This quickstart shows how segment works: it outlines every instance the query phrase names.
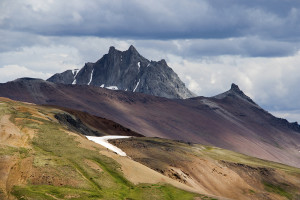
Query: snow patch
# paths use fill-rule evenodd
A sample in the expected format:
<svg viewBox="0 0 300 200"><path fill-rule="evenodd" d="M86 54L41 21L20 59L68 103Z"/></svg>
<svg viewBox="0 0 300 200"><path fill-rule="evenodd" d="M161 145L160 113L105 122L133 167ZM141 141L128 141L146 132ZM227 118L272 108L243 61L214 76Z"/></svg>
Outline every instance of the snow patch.
<svg viewBox="0 0 300 200"><path fill-rule="evenodd" d="M93 69L91 73L90 79L88 84L89 86L92 81L94 69Z"/></svg>
<svg viewBox="0 0 300 200"><path fill-rule="evenodd" d="M118 87L116 86L109 86L105 88L108 88L106 89L114 90L118 90Z"/></svg>
<svg viewBox="0 0 300 200"><path fill-rule="evenodd" d="M138 67L138 71L140 68L140 62L137 63Z"/></svg>
<svg viewBox="0 0 300 200"><path fill-rule="evenodd" d="M79 70L80 69L72 69L72 72L74 76L76 75Z"/></svg>
<svg viewBox="0 0 300 200"><path fill-rule="evenodd" d="M78 74L79 69L75 69L73 70L72 71L72 72L74 76L74 82L73 80L72 85L76 84L77 80L76 82L76 78Z"/></svg>
<svg viewBox="0 0 300 200"><path fill-rule="evenodd" d="M94 136L86 136L87 138L88 139L105 147L113 151L119 155L122 156L126 156L126 153L122 151L122 150L115 146L109 143L108 140L115 139L120 139L129 138L132 136L120 136L113 135L109 136L98 137Z"/></svg>
<svg viewBox="0 0 300 200"><path fill-rule="evenodd" d="M99 87L103 88L104 86L104 84L103 84Z"/></svg>
<svg viewBox="0 0 300 200"><path fill-rule="evenodd" d="M139 80L133 91L134 92L135 92L140 82L140 78Z"/></svg>
<svg viewBox="0 0 300 200"><path fill-rule="evenodd" d="M145 67L149 67L150 65L150 63L147 63L149 64Z"/></svg>

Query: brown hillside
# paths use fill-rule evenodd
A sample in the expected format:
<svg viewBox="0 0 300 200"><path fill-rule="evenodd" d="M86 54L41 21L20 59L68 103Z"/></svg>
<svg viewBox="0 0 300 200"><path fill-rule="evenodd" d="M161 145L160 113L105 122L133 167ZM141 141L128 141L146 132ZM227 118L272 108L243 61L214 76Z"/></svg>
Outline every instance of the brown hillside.
<svg viewBox="0 0 300 200"><path fill-rule="evenodd" d="M220 96L212 98L200 97L183 100L174 100L136 93L120 91L114 91L91 86L71 85L55 84L40 80L33 80L22 79L4 84L0 84L0 96L8 97L17 100L28 102L66 107L86 112L104 118L108 119L127 127L133 131L149 137L159 137L211 145L235 151L249 155L290 165L300 167L300 139L299 126L296 124L291 124L284 120L276 118L248 99L240 90L235 87Z"/></svg>

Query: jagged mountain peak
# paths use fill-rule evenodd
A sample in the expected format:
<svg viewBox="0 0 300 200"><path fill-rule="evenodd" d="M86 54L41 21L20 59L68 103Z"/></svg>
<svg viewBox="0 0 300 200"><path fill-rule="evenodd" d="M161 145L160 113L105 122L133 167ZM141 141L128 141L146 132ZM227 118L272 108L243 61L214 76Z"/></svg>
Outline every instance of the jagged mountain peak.
<svg viewBox="0 0 300 200"><path fill-rule="evenodd" d="M232 82L230 90L227 91L218 95L212 97L218 99L223 99L227 97L236 97L246 101L256 106L258 105L250 98L250 97L245 94L244 93L239 87L237 84L233 83Z"/></svg>
<svg viewBox="0 0 300 200"><path fill-rule="evenodd" d="M139 54L135 47L132 45L125 51L121 51L112 46L109 49L108 54L105 55L95 63L86 63L82 69L75 73L67 70L66 72L56 74L49 78L48 81L58 83L70 84L89 85L127 91L144 93L168 98L189 98L195 96L193 93L188 90L175 72L168 66L166 61L163 59L159 61L150 61Z"/></svg>
<svg viewBox="0 0 300 200"><path fill-rule="evenodd" d="M245 95L243 91L239 88L239 86L234 83L232 83L231 86L230 90L228 90L243 97L248 97L249 99L249 97Z"/></svg>
<svg viewBox="0 0 300 200"><path fill-rule="evenodd" d="M110 46L109 51L109 53L112 53L117 50L115 48L114 46Z"/></svg>
<svg viewBox="0 0 300 200"><path fill-rule="evenodd" d="M138 54L138 52L134 46L132 45L130 45L130 48L129 46L128 51L133 53L137 52Z"/></svg>
<svg viewBox="0 0 300 200"><path fill-rule="evenodd" d="M234 83L231 84L231 89L229 89L233 91L240 92L241 91L239 87L239 86Z"/></svg>
<svg viewBox="0 0 300 200"><path fill-rule="evenodd" d="M161 60L157 62L160 63L164 65L167 65L167 63L165 59L161 59Z"/></svg>
<svg viewBox="0 0 300 200"><path fill-rule="evenodd" d="M112 54L121 53L121 54L128 53L131 55L133 54L140 55L139 53L133 45L130 45L130 46L127 50L123 51L121 51L117 49L113 46L110 47L108 53L108 54Z"/></svg>

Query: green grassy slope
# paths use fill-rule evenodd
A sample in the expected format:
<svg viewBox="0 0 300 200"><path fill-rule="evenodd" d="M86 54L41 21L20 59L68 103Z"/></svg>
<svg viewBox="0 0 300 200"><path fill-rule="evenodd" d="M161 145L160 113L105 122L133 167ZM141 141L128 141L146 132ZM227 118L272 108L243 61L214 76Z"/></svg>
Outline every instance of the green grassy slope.
<svg viewBox="0 0 300 200"><path fill-rule="evenodd" d="M205 196L184 191L176 188L170 185L160 184L143 184L135 185L125 179L120 169L119 164L112 159L100 154L96 147L92 150L79 147L75 137L67 133L61 125L50 116L58 110L43 108L17 102L7 101L2 99L0 106L0 117L7 115L11 115L10 120L22 130L28 129L35 130L35 136L29 142L29 147L23 148L8 146L2 143L0 146L0 156L13 156L19 159L18 163L22 163L22 159L32 159L31 166L20 166L30 168L30 176L27 177L25 182L21 184L16 183L8 193L9 193L7 198L28 199L36 200L41 199L141 199L193 199L196 197L207 199ZM90 167L85 160L91 161L100 167L103 170L100 172ZM37 117L34 112L46 116L46 118Z"/></svg>

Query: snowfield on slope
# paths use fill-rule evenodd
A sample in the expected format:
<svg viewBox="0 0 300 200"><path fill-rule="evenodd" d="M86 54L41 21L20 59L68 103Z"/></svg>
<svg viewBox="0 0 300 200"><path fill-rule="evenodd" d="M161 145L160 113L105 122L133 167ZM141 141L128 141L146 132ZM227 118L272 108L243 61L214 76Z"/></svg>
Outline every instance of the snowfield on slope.
<svg viewBox="0 0 300 200"><path fill-rule="evenodd" d="M112 90L118 90L118 87L116 86L109 86L104 88Z"/></svg>
<svg viewBox="0 0 300 200"><path fill-rule="evenodd" d="M113 151L119 155L122 156L127 156L125 152L122 151L122 150L115 146L109 143L108 140L115 139L120 139L129 138L133 136L123 136L111 135L109 136L104 136L100 137L94 136L86 136L87 138L88 139L105 147Z"/></svg>

